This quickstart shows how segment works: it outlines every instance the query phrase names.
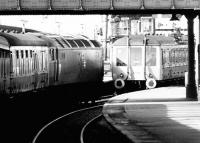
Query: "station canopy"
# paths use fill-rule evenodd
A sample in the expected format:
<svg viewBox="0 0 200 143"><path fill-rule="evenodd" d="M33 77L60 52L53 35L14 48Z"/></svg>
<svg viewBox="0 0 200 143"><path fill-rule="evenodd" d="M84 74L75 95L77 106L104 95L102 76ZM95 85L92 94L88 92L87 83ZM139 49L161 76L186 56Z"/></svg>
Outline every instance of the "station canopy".
<svg viewBox="0 0 200 143"><path fill-rule="evenodd" d="M198 10L200 7L200 0L1 0L0 3L0 11L26 11L30 10L32 11L37 10L35 11L42 10L46 10L50 11L59 10L73 10L78 11L99 10L128 10L126 9L132 10L161 9L191 9Z"/></svg>

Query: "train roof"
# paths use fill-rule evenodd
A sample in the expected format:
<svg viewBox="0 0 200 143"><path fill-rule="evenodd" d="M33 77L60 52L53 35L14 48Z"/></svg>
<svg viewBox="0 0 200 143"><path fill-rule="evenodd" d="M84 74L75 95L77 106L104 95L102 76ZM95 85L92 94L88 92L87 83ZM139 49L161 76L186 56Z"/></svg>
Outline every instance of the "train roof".
<svg viewBox="0 0 200 143"><path fill-rule="evenodd" d="M2 44L2 42L8 44L8 46L48 46L48 42L32 34L21 34L17 33L19 34L11 33L1 33L0 31L0 36L5 38L3 38L2 40L2 38L0 39ZM5 39L6 39L7 42L5 42Z"/></svg>
<svg viewBox="0 0 200 143"><path fill-rule="evenodd" d="M55 46L59 48L92 48L99 47L100 49L101 45L101 44L95 40L92 40L84 38L73 36L67 36L51 35L46 35L43 37L44 36L40 37L45 39L45 40L49 41L50 45Z"/></svg>
<svg viewBox="0 0 200 143"><path fill-rule="evenodd" d="M24 34L18 33L6 33L0 32L0 44L2 48L0 49L9 50L9 46L44 46L62 48L100 48L101 46L101 45L98 41L85 38L69 36L63 36L50 34L38 33L28 33Z"/></svg>
<svg viewBox="0 0 200 143"><path fill-rule="evenodd" d="M168 37L161 35L146 35L147 43L149 45L175 45L177 44L174 39L173 37ZM140 45L144 45L145 36L143 35L131 35L129 41L129 45L131 46ZM123 37L121 38L116 40L113 44L113 46L127 46L127 39L128 41L127 37Z"/></svg>

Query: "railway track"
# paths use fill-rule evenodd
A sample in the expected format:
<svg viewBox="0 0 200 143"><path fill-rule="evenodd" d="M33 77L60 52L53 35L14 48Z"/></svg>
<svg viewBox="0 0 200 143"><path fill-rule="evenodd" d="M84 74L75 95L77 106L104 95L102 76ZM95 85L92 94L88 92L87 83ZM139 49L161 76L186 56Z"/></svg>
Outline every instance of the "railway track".
<svg viewBox="0 0 200 143"><path fill-rule="evenodd" d="M79 143L80 141L80 137L81 131L84 126L88 122L92 119L100 115L102 110L103 105L98 105L100 106L96 106L79 110L75 111L60 117L54 120L43 127L37 134L34 138L32 142L32 143L51 142L57 142L62 143L66 142L71 143Z"/></svg>
<svg viewBox="0 0 200 143"><path fill-rule="evenodd" d="M110 142L119 143L132 143L129 139L122 134L107 122L103 115L102 114L98 116L89 121L83 128L81 132L80 139L80 143L112 143Z"/></svg>

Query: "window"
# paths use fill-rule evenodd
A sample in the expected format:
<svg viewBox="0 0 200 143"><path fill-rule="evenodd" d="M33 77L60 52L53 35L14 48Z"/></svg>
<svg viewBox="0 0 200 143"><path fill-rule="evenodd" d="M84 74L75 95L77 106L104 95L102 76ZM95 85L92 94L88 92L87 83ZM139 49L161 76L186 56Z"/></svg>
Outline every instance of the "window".
<svg viewBox="0 0 200 143"><path fill-rule="evenodd" d="M25 57L24 56L23 50L21 50L21 58Z"/></svg>
<svg viewBox="0 0 200 143"><path fill-rule="evenodd" d="M28 57L28 50L25 50L25 53L27 59Z"/></svg>
<svg viewBox="0 0 200 143"><path fill-rule="evenodd" d="M32 59L32 55L33 51L31 49L30 51L30 56Z"/></svg>
<svg viewBox="0 0 200 143"><path fill-rule="evenodd" d="M117 48L116 51L116 66L127 66L128 60L128 55L127 50L129 49L125 48Z"/></svg>
<svg viewBox="0 0 200 143"><path fill-rule="evenodd" d="M146 66L156 66L156 48L148 47L146 47Z"/></svg>
<svg viewBox="0 0 200 143"><path fill-rule="evenodd" d="M54 60L55 59L54 54L54 49L51 49L51 59Z"/></svg>
<svg viewBox="0 0 200 143"><path fill-rule="evenodd" d="M20 51L16 50L16 58L19 59L19 52Z"/></svg>
<svg viewBox="0 0 200 143"><path fill-rule="evenodd" d="M133 47L135 48L131 48L130 51L131 57L130 55L131 60L130 58L131 62L131 66L141 66L142 64L142 48L138 47L139 48Z"/></svg>

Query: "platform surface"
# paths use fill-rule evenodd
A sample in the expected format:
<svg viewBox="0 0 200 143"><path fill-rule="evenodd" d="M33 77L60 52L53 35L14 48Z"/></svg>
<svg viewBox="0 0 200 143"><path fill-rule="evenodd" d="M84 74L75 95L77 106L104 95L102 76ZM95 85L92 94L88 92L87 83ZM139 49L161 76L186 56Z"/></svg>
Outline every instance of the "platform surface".
<svg viewBox="0 0 200 143"><path fill-rule="evenodd" d="M103 109L103 113L106 119L118 130L125 135L134 142L146 142L153 143L157 142L172 143L200 143L200 106L199 101L188 101L186 98L186 91L185 87L164 87L148 90L140 91L119 95L112 98L104 105Z"/></svg>

